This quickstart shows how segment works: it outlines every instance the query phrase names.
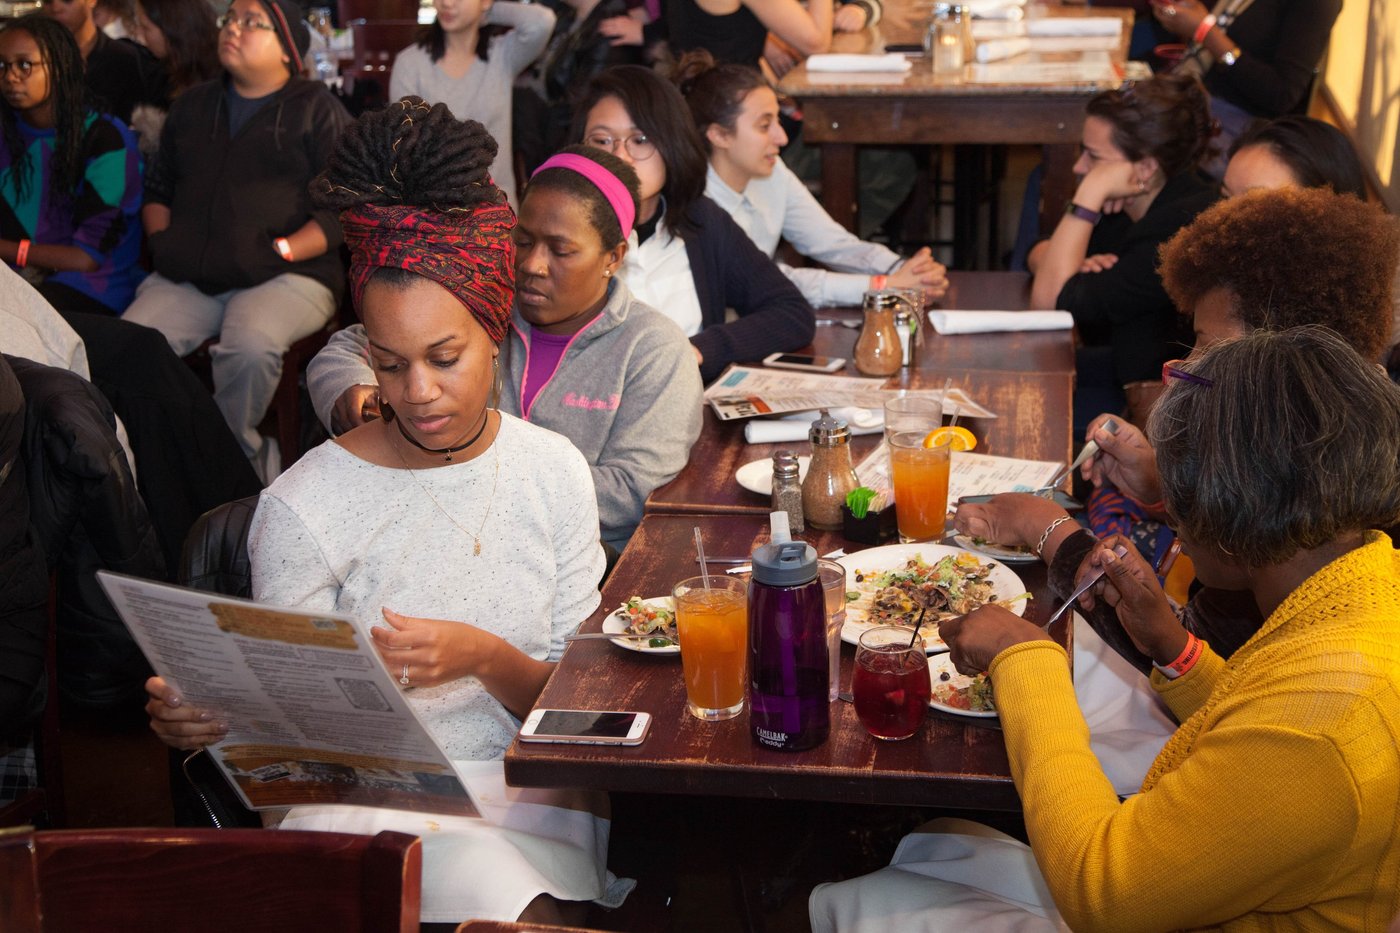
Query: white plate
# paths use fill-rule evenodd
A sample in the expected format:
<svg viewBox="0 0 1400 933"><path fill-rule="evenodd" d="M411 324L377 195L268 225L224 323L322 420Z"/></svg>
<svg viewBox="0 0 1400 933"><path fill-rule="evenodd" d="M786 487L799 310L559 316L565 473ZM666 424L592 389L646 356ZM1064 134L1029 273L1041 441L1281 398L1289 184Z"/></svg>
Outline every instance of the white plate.
<svg viewBox="0 0 1400 933"><path fill-rule="evenodd" d="M627 650L654 655L680 655L680 647L674 644L664 647L651 647L645 639L631 638L611 639L611 643ZM611 634L618 634L627 632L627 624L620 608L604 619L601 631ZM664 596L644 599L643 604L674 611L674 603L672 597Z"/></svg>
<svg viewBox="0 0 1400 933"><path fill-rule="evenodd" d="M767 458L746 463L736 470L735 477L739 484L745 489L766 497L771 496L772 473L772 458ZM811 458L810 456L801 456L797 459L799 463L799 479L805 478Z"/></svg>
<svg viewBox="0 0 1400 933"><path fill-rule="evenodd" d="M963 688L971 684L973 679L958 672L947 653L929 658L929 669L932 686L935 690L942 684L951 684L956 687ZM952 706L941 701L931 694L929 706L946 713L973 718L996 718L998 714L994 711L974 711ZM944 681L939 677L944 670L950 674L949 680Z"/></svg>
<svg viewBox="0 0 1400 933"><path fill-rule="evenodd" d="M959 548L929 543L914 543L873 548L843 556L837 559L847 570L847 592L860 588L855 579L857 569L865 574L882 572L900 567L915 555L919 555L929 564L945 557L967 552ZM998 600L1010 599L1026 592L1028 588L1015 573L998 560L982 559L993 568L989 577L993 585L993 597ZM866 621L866 612L848 603L846 621L840 634L846 644L858 645L860 634L873 626ZM947 646L940 638L925 634L925 649L929 653L946 650ZM1005 607L1017 615L1024 615L1026 600L1022 599ZM926 633L930 623L925 622L923 627Z"/></svg>
<svg viewBox="0 0 1400 933"><path fill-rule="evenodd" d="M975 543L971 537L961 534L956 534L953 539L958 547L976 554L992 558L1004 563L1027 563L1034 562L1039 559L1035 554L1028 551L1013 549L990 543L980 545Z"/></svg>

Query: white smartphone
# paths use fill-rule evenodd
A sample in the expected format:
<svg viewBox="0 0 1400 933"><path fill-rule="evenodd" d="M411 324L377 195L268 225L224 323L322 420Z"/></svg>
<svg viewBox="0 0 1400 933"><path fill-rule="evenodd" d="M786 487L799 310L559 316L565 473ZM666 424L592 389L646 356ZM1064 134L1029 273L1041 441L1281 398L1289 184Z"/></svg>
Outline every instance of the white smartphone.
<svg viewBox="0 0 1400 933"><path fill-rule="evenodd" d="M537 709L528 714L519 733L521 741L605 745L620 745L633 746L641 744L650 728L652 718L650 714L638 712Z"/></svg>
<svg viewBox="0 0 1400 933"><path fill-rule="evenodd" d="M765 365L771 367L815 372L830 373L837 372L845 366L846 362L845 358L836 358L790 353L775 353L770 355L763 360Z"/></svg>

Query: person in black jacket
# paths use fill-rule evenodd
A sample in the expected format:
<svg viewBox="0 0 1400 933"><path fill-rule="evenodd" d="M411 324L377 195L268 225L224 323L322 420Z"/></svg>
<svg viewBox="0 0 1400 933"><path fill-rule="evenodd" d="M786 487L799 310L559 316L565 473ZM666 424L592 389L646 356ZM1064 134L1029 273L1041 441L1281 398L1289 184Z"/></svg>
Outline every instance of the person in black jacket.
<svg viewBox="0 0 1400 933"><path fill-rule="evenodd" d="M292 343L320 329L332 317L345 282L339 254L340 230L335 214L313 208L306 185L322 168L350 116L322 84L298 77L310 35L294 0L236 0L220 20L219 57L227 76L189 89L175 102L163 129L159 154L148 175L143 218L155 272L144 281L125 318L161 330L177 354L186 355L210 337L219 337L211 352L215 399L250 460L267 469L271 447L257 432L280 377L283 354Z"/></svg>
<svg viewBox="0 0 1400 933"><path fill-rule="evenodd" d="M96 24L92 15L98 0L43 0L42 11L69 29L77 43L85 63L85 84L99 112L112 114L129 125L136 105L160 103L167 95L164 70L147 49L131 41L110 38Z"/></svg>
<svg viewBox="0 0 1400 933"><path fill-rule="evenodd" d="M1077 437L1094 414L1123 409L1125 383L1159 379L1163 362L1186 355L1191 337L1162 285L1156 268L1158 247L1218 198L1217 188L1197 170L1209 146L1213 127L1206 92L1197 79L1187 75L1160 75L1122 90L1099 93L1088 102L1081 155L1074 168L1080 179L1075 195L1050 238L1031 249L1027 262L1032 273L1031 308L1068 310L1073 316L1082 345L1076 356L1075 429Z"/></svg>
<svg viewBox="0 0 1400 933"><path fill-rule="evenodd" d="M43 553L34 541L30 525L26 464L22 452L26 400L16 377L4 357L0 355L0 804L13 800L35 784L30 732L42 709L44 698L44 650L48 580Z"/></svg>

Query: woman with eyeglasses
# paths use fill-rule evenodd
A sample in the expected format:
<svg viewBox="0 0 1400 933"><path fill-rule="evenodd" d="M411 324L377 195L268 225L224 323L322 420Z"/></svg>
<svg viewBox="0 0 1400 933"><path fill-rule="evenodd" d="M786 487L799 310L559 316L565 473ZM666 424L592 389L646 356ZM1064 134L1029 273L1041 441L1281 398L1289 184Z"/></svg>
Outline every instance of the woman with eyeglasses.
<svg viewBox="0 0 1400 933"><path fill-rule="evenodd" d="M771 353L803 348L815 335L815 313L798 290L719 205L704 196L707 167L704 149L684 99L674 85L647 68L622 65L602 72L587 85L577 105L572 135L586 145L611 151L634 168L641 182L641 203L634 236L621 273L638 299L672 318L690 338L704 380L714 379L730 362L759 360ZM735 310L739 319L725 323L727 308Z"/></svg>
<svg viewBox="0 0 1400 933"><path fill-rule="evenodd" d="M1082 345L1076 356L1075 423L1077 434L1095 413L1123 408L1125 383L1156 378L1164 361L1183 354L1189 340L1155 270L1157 247L1217 198L1215 186L1196 171L1208 147L1212 129L1207 93L1194 77L1162 74L1124 89L1100 93L1089 101L1082 137L1082 152L1074 168L1080 179L1076 193L1050 238L1032 248L1027 261L1032 274L1031 307L1067 310L1073 315Z"/></svg>
<svg viewBox="0 0 1400 933"><path fill-rule="evenodd" d="M1138 793L1120 801L1092 747L1063 649L1034 624L994 605L941 625L953 662L962 673L988 672L1015 785L1023 806L1029 847L985 827L941 822L904 838L890 867L873 876L816 888L809 903L815 931L1052 930L1385 930L1400 907L1400 833L1396 833L1400 751L1400 554L1377 528L1400 513L1400 388L1332 331L1312 326L1247 335L1214 345L1181 367L1152 412L1148 432L1156 448L1166 506L1204 585L1244 594L1264 622L1228 660L1182 625L1145 561L1115 538L1096 544L1085 570L1105 572L1080 605L1112 605L1126 637L1150 661L1152 690L1180 724L1147 770Z"/></svg>
<svg viewBox="0 0 1400 933"><path fill-rule="evenodd" d="M1190 315L1196 334L1197 352L1255 331L1275 331L1303 324L1330 327L1366 360L1378 360L1388 337L1393 271L1400 258L1400 228L1378 207L1321 189L1294 188L1254 192L1213 205L1163 247L1161 273L1169 296ZM1057 503L1027 494L1005 494L985 503L959 505L953 522L962 533L1009 545L1032 547L1048 567L1051 589L1062 599L1072 592L1100 538L1131 536L1135 551L1154 564L1173 537L1156 456L1145 435L1118 416L1101 416L1090 430L1105 452L1084 466L1085 477L1139 504L1136 514L1152 521L1097 521L1092 532L1081 527ZM1175 723L1156 704L1142 675L1150 673L1151 661L1125 634L1113 608L1100 602L1075 622L1075 684L1097 754L1121 793L1131 793ZM1227 660L1255 634L1263 620L1248 596L1207 585L1195 589L1182 607L1181 624ZM1189 381L1190 367L1172 361L1164 371L1164 383ZM1091 518L1102 519L1099 492L1091 500ZM1116 435L1104 426L1110 418L1118 425ZM1303 388L1291 386L1279 390L1293 394Z"/></svg>
<svg viewBox="0 0 1400 933"><path fill-rule="evenodd" d="M0 149L0 257L32 282L58 310L118 314L127 308L142 277L138 262L141 248L140 208L142 196L141 160L133 133L117 119L94 112L85 103L82 61L73 37L61 23L33 13L0 27L0 123L4 130L4 145Z"/></svg>
<svg viewBox="0 0 1400 933"><path fill-rule="evenodd" d="M541 55L555 24L555 15L546 5L508 0L433 0L437 19L424 29L417 42L396 55L389 88L390 101L413 95L428 101L445 103L457 118L481 121L500 145L491 169L492 179L506 192L512 204L518 204L512 144L512 88L517 77Z"/></svg>

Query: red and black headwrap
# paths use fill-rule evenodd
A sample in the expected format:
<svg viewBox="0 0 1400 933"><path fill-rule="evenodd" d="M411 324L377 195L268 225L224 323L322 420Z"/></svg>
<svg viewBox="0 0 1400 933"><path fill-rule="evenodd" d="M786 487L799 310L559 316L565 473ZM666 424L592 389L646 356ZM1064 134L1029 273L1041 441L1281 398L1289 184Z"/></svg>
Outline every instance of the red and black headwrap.
<svg viewBox="0 0 1400 933"><path fill-rule="evenodd" d="M507 202L439 211L406 206L362 204L340 213L345 240L351 252L350 283L355 307L360 308L365 285L380 267L404 269L439 283L470 311L497 345L505 339L514 295L514 246L511 234L516 218Z"/></svg>

